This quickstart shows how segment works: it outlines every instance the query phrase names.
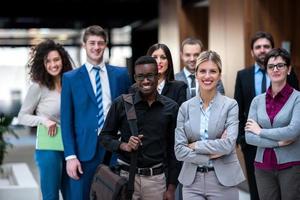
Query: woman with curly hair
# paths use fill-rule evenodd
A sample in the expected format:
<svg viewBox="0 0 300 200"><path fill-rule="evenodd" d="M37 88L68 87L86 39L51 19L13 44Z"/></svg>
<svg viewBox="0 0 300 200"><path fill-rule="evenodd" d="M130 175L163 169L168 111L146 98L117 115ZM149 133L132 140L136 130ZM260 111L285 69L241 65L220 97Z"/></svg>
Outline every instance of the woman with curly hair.
<svg viewBox="0 0 300 200"><path fill-rule="evenodd" d="M57 133L57 128L60 123L60 107L61 85L61 78L63 73L72 69L72 65L73 63L68 53L63 46L51 40L45 40L32 49L32 54L28 66L30 70L30 78L32 83L28 90L28 91L18 116L19 123L28 126L35 127L41 124L47 127L49 137L54 137ZM40 174L40 183L43 200L59 200L59 189L64 197L65 196L64 181L66 174L63 151L45 150L36 149L35 154L35 158Z"/></svg>

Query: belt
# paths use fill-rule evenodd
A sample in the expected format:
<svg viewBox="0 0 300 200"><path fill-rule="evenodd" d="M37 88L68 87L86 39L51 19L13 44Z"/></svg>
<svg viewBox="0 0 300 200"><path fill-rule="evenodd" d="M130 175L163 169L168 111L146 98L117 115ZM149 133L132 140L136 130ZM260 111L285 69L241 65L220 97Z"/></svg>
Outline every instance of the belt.
<svg viewBox="0 0 300 200"><path fill-rule="evenodd" d="M202 166L204 167L197 167L197 171L202 173L206 173L210 171L214 171L214 168L212 167Z"/></svg>
<svg viewBox="0 0 300 200"><path fill-rule="evenodd" d="M151 168L136 168L136 174L144 176L152 176L164 173L164 168L162 165L157 167ZM129 172L130 166L124 165L120 165L120 169L125 171Z"/></svg>

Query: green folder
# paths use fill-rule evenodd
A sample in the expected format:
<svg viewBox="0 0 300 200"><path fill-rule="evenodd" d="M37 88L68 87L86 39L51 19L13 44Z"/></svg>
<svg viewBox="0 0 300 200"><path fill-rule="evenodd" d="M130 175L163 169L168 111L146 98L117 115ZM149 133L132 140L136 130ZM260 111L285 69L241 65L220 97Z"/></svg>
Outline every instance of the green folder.
<svg viewBox="0 0 300 200"><path fill-rule="evenodd" d="M45 126L41 124L39 124L37 128L37 139L36 148L40 150L50 150L63 151L64 149L62 139L61 130L60 126L57 126L57 132L55 136L49 136L48 133L48 128Z"/></svg>

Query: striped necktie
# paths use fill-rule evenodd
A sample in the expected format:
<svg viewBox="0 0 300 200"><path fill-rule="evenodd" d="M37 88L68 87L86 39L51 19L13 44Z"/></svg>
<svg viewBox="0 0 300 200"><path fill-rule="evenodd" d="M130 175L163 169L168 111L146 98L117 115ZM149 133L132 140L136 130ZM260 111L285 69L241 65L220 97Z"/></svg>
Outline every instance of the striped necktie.
<svg viewBox="0 0 300 200"><path fill-rule="evenodd" d="M194 74L190 74L189 76L191 80L191 89L190 87L191 97L197 96L196 95L196 88L195 75Z"/></svg>
<svg viewBox="0 0 300 200"><path fill-rule="evenodd" d="M98 110L99 109L97 117L98 117L98 128L101 129L104 123L104 116L103 107L102 96L102 92L100 76L100 68L98 67L93 67L93 69L95 72L96 91L96 98L98 106Z"/></svg>

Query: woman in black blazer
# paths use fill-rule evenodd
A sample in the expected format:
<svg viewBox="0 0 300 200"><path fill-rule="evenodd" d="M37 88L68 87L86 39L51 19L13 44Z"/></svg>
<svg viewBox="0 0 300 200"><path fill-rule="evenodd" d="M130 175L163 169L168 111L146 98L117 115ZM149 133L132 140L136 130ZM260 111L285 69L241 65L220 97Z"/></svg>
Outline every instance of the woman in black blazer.
<svg viewBox="0 0 300 200"><path fill-rule="evenodd" d="M183 82L174 80L174 74L173 63L171 53L168 47L164 44L163 44L158 43L153 45L147 50L147 55L151 56L156 59L158 66L159 79L158 82L158 87L157 89L160 94L168 97L172 99L177 102L179 106L185 101L186 101L186 91L187 85Z"/></svg>

